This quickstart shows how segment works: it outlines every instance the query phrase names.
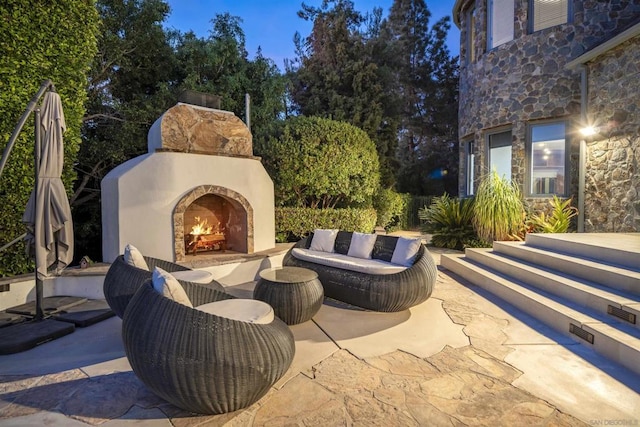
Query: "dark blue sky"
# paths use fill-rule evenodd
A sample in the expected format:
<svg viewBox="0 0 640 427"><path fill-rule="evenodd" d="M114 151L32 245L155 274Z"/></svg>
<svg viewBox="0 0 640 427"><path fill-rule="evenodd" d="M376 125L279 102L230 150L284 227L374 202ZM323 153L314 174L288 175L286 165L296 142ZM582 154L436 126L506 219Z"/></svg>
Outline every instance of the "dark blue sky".
<svg viewBox="0 0 640 427"><path fill-rule="evenodd" d="M304 37L310 33L311 23L300 19L297 15L302 1L290 0L168 0L172 10L166 23L166 27L178 29L183 32L193 30L199 37L206 37L211 27L210 21L216 14L227 12L242 19L242 25L246 38L246 47L250 56L254 56L259 45L264 56L270 58L282 69L284 58L294 58L294 48L293 37L296 30ZM451 16L454 0L427 1L427 5L432 14L431 24L444 16ZM386 17L394 0L354 0L355 8L362 13L371 11L375 7L381 7ZM448 39L449 50L456 56L459 51L459 30L453 23ZM305 0L306 5L320 6L323 0Z"/></svg>

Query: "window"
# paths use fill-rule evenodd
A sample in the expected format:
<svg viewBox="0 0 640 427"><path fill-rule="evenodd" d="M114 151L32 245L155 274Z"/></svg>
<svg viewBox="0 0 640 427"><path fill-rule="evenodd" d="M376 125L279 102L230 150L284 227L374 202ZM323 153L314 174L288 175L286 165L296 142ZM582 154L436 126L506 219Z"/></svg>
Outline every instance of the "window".
<svg viewBox="0 0 640 427"><path fill-rule="evenodd" d="M529 11L531 32L537 31L554 26L566 23L568 22L569 12L569 0L534 0L530 2L530 9Z"/></svg>
<svg viewBox="0 0 640 427"><path fill-rule="evenodd" d="M489 157L489 170L491 171L495 169L499 176L511 180L512 143L512 137L511 130L501 132L488 135Z"/></svg>
<svg viewBox="0 0 640 427"><path fill-rule="evenodd" d="M466 53L467 63L473 63L475 60L475 49L476 31L475 27L476 23L476 10L475 6L471 6L466 13Z"/></svg>
<svg viewBox="0 0 640 427"><path fill-rule="evenodd" d="M488 35L488 50L514 39L514 0L488 0Z"/></svg>
<svg viewBox="0 0 640 427"><path fill-rule="evenodd" d="M465 142L465 183L466 195L470 196L474 195L475 167L475 144L473 140Z"/></svg>
<svg viewBox="0 0 640 427"><path fill-rule="evenodd" d="M530 183L528 190L531 195L565 195L566 147L566 122L557 122L529 126L528 152L530 169L529 176Z"/></svg>

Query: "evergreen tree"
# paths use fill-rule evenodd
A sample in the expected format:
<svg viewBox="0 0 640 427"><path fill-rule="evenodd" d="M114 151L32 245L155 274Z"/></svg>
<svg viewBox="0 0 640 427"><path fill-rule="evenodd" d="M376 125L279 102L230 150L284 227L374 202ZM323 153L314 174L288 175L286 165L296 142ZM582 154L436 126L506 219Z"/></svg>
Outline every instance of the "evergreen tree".
<svg viewBox="0 0 640 427"><path fill-rule="evenodd" d="M424 0L395 0L390 11L389 18L382 25L386 31L385 35L395 58L400 59L389 65L396 80L400 106L398 141L398 160L400 165L397 175L399 191L415 194L440 194L446 190L452 194L457 194L457 88L458 74L457 57L451 58L445 42L450 25L448 17L443 18L430 28L429 23L431 15Z"/></svg>
<svg viewBox="0 0 640 427"><path fill-rule="evenodd" d="M376 16L380 17L380 11L373 15L363 15L354 9L353 1L343 0L330 1L325 0L319 9L303 4L299 15L302 19L313 21L312 33L304 39L297 33L295 38L297 58L286 67L291 81L290 94L297 112L304 115L323 117L347 122L364 130L375 143L379 153L384 159L388 152L383 135L380 131L383 126L384 94L384 87L381 83L380 72L376 63L372 58L373 52L369 43L371 35L375 33ZM389 164L383 160L383 169ZM386 173L387 178L392 174Z"/></svg>

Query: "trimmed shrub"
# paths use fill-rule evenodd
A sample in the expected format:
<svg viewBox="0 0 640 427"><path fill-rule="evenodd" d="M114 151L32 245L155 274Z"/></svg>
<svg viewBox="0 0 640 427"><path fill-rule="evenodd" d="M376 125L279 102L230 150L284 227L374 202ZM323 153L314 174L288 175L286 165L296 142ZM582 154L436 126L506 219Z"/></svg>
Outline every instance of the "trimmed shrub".
<svg viewBox="0 0 640 427"><path fill-rule="evenodd" d="M376 224L376 212L373 208L365 209L350 208L344 209L323 209L301 208L275 208L275 223L277 242L296 241L307 235L315 229L320 228L337 229L347 231L355 231L367 233L372 232Z"/></svg>
<svg viewBox="0 0 640 427"><path fill-rule="evenodd" d="M391 189L381 188L376 194L373 199L373 205L377 213L377 221L376 225L385 228L385 230L390 231L397 229L406 228L407 224L407 207L411 196L407 194L398 193Z"/></svg>
<svg viewBox="0 0 640 427"><path fill-rule="evenodd" d="M274 182L277 205L316 208L359 207L369 202L379 186L379 162L375 145L364 131L347 123L315 117L296 116L287 119L277 134L261 151L266 168Z"/></svg>

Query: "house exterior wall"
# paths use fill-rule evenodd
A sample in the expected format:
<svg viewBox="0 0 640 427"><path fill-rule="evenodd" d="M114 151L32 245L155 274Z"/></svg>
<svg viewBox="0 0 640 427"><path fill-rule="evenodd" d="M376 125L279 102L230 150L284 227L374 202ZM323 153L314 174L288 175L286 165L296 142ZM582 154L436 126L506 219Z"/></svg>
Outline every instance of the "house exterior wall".
<svg viewBox="0 0 640 427"><path fill-rule="evenodd" d="M640 231L640 106L638 102L640 98L640 35L626 42L588 63L589 77L589 119L603 130L587 142L587 162L585 186L585 232L619 232Z"/></svg>
<svg viewBox="0 0 640 427"><path fill-rule="evenodd" d="M487 135L500 128L512 128L512 180L520 185L528 205L533 209L546 209L550 197L531 197L525 187L528 172L526 146L528 125L543 123L550 120L566 120L567 136L570 144L565 155L569 156L566 196L574 199L573 206L577 204L579 140L576 130L580 127L580 71L566 69L565 65L573 59L617 34L638 20L640 5L637 1L615 0L608 2L574 0L571 5L569 22L532 33L528 29L528 0L515 0L514 39L491 50L487 50L487 0L472 0L455 4L461 31L460 102L459 107L459 140L464 142L473 141L475 145L475 164L474 173L476 190L480 179L488 171ZM475 25L474 62L470 61L467 46L467 9L475 5ZM459 194L463 196L471 193L466 187L466 146L460 143L460 158Z"/></svg>

